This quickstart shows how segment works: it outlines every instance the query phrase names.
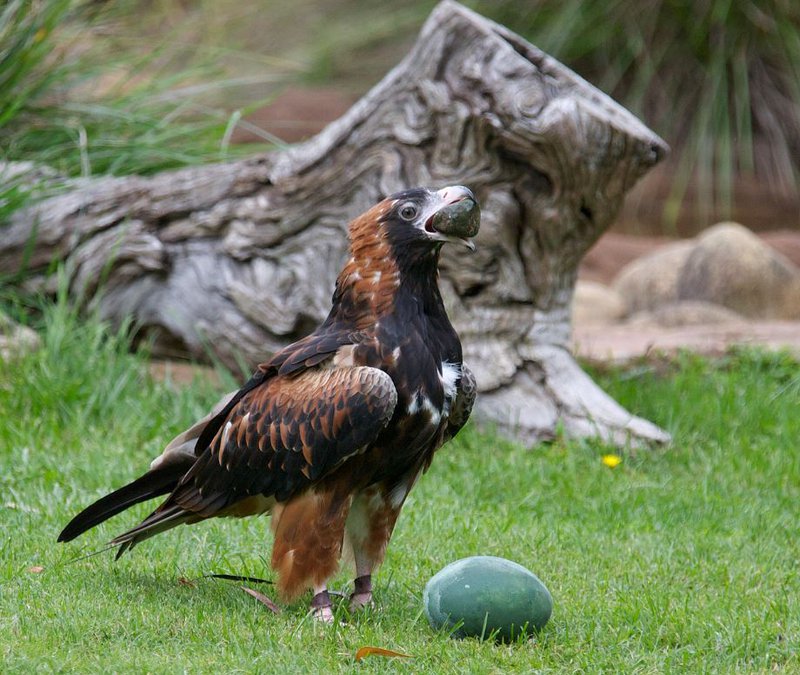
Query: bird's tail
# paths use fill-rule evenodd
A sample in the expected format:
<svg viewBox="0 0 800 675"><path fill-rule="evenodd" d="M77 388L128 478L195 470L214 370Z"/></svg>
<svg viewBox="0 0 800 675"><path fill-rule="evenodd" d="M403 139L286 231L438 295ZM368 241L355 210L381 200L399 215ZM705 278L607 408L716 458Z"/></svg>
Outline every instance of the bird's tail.
<svg viewBox="0 0 800 675"><path fill-rule="evenodd" d="M175 504L170 504L169 500L153 512L138 525L111 540L110 546L119 546L116 555L116 560L131 548L142 541L176 526L184 523L201 519L198 515L187 511Z"/></svg>
<svg viewBox="0 0 800 675"><path fill-rule="evenodd" d="M58 538L59 543L70 541L95 526L138 503L172 492L183 475L191 468L191 464L183 461L175 461L163 465L149 471L131 483L101 498L86 508L73 518L62 531Z"/></svg>

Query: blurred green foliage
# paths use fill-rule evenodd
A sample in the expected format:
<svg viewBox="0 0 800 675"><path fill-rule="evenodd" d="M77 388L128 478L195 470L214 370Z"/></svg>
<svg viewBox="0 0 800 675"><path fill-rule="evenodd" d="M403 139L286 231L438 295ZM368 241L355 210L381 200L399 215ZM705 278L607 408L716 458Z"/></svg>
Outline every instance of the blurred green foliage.
<svg viewBox="0 0 800 675"><path fill-rule="evenodd" d="M168 40L163 35L139 54L131 50L121 52L109 37L113 23L113 7L81 0L10 0L0 12L0 147L4 160L41 162L68 176L141 173L148 174L168 168L223 158L228 153L227 134L229 114L197 104L193 84L214 82L202 88L222 86L206 63L180 64L173 59Z"/></svg>
<svg viewBox="0 0 800 675"><path fill-rule="evenodd" d="M679 168L677 190L693 179L723 202L730 201L735 174L754 175L778 191L796 194L800 157L800 4L794 0L611 0L601 3L582 0L480 0L472 6L516 31L584 76L632 110L671 144Z"/></svg>

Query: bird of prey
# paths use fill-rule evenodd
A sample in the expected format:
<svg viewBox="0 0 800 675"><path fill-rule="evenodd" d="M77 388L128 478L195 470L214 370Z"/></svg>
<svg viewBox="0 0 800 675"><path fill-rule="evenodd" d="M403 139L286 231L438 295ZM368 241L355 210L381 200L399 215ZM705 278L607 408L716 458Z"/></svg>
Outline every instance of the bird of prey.
<svg viewBox="0 0 800 675"><path fill-rule="evenodd" d="M471 239L479 230L480 210L472 191L460 185L436 190L416 188L389 196L349 224L350 257L337 279L329 316L313 333L283 349L258 367L249 381L207 417L170 443L143 476L92 504L74 518L61 533L58 541L69 541L103 521L137 503L167 494L166 499L137 526L111 540L119 555L145 539L176 526L222 516L242 517L270 512L274 539L272 559L282 597L289 601L311 587L314 593L310 608L317 618L330 622L333 617L327 585L344 552L353 558L356 575L350 605L353 610L372 603L371 575L383 559L393 528L410 489L430 464L435 451L459 431L470 415L476 393L475 378L463 363L461 343L446 314L437 283L439 255L444 242L456 242L474 249Z"/></svg>

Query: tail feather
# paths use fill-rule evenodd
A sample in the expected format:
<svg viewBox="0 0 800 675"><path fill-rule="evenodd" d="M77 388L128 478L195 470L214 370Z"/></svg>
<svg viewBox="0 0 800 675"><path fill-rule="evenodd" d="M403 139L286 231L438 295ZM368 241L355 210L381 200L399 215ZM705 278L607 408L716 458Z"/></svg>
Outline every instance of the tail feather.
<svg viewBox="0 0 800 675"><path fill-rule="evenodd" d="M180 479L191 467L191 463L173 462L149 471L131 483L101 498L86 508L73 518L62 531L58 538L59 542L71 541L86 531L138 503L172 492Z"/></svg>
<svg viewBox="0 0 800 675"><path fill-rule="evenodd" d="M119 559L125 552L137 544L153 536L196 518L196 514L186 511L178 505L170 505L165 508L160 507L146 518L138 525L111 540L110 546L119 546L115 559Z"/></svg>

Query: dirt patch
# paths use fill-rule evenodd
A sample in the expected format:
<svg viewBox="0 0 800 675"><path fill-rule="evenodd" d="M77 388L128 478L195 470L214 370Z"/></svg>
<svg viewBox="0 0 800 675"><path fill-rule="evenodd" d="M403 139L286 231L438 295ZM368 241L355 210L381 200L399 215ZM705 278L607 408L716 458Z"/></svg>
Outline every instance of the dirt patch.
<svg viewBox="0 0 800 675"><path fill-rule="evenodd" d="M776 251L780 253L792 262L795 266L800 267L800 231L796 231L785 229L760 233L759 235L765 243L772 247Z"/></svg>
<svg viewBox="0 0 800 675"><path fill-rule="evenodd" d="M623 267L633 260L649 253L675 240L667 237L643 236L636 236L612 232L608 232L602 236L584 257L579 267L579 278L609 285Z"/></svg>
<svg viewBox="0 0 800 675"><path fill-rule="evenodd" d="M294 86L285 88L270 104L256 110L245 117L245 121L255 129L237 126L231 138L232 143L242 143L263 142L268 139L257 133L258 129L287 143L295 143L309 138L320 132L327 125L344 114L358 98L333 87L317 87L311 88Z"/></svg>
<svg viewBox="0 0 800 675"><path fill-rule="evenodd" d="M720 221L731 220L741 223L757 233L780 229L792 229L800 227L800 190L783 191L776 187L773 181L748 174L733 176L731 204L727 205L721 198L715 205L714 199L695 176L691 177L681 200L680 206L672 216L674 220L671 231L678 237L692 237L704 229ZM683 173L683 169L669 159L647 173L629 193L614 227L617 232L657 234L664 232L665 206L676 199L671 194L675 186L675 178Z"/></svg>
<svg viewBox="0 0 800 675"><path fill-rule="evenodd" d="M735 325L701 325L672 328L643 329L637 326L633 328L624 324L600 327L575 327L572 340L574 352L578 357L591 361L623 363L643 357L655 356L661 353L673 354L682 349L708 355L722 354L733 345L759 346L774 349L787 349L800 358L800 322L743 322Z"/></svg>

